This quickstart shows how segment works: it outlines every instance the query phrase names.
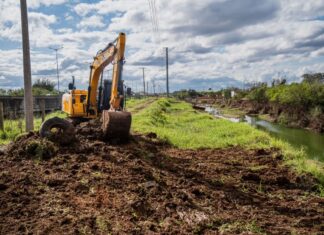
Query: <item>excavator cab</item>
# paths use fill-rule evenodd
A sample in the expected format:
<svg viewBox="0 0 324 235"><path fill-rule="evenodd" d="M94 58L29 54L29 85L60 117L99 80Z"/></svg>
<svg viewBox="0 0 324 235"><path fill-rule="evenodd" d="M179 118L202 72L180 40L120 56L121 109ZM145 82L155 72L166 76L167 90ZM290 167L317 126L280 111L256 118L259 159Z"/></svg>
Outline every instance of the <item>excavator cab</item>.
<svg viewBox="0 0 324 235"><path fill-rule="evenodd" d="M112 81L110 80L105 80L103 81L102 96L101 94L102 99L100 103L99 104L99 109L101 113L102 111L103 110L109 110L110 108L111 91L112 85ZM125 94L124 86L124 82L122 81L121 81L118 86L118 90L119 94ZM125 103L124 98L122 98L121 103L120 105L122 109L124 109ZM100 94L99 95L100 97Z"/></svg>
<svg viewBox="0 0 324 235"><path fill-rule="evenodd" d="M122 74L123 70L126 39L126 35L124 33L120 33L118 37L113 43L109 43L103 50L98 51L90 68L89 85L87 90L79 90L74 87L74 80L69 86L69 92L63 95L62 100L62 110L67 114L68 118L72 120L76 123L86 120L96 119L100 119L102 123L102 131L105 139L115 139L124 140L128 138L131 125L131 114L124 111L123 104L124 96ZM67 129L71 136L71 122L59 120L55 117L53 120L49 119L43 123L40 129L40 136L49 138L51 137L52 129L60 129L60 132L63 136ZM105 67L110 64L113 64L113 70L111 83L107 82L104 88L102 87L103 73ZM101 79L99 88L98 90L99 81Z"/></svg>

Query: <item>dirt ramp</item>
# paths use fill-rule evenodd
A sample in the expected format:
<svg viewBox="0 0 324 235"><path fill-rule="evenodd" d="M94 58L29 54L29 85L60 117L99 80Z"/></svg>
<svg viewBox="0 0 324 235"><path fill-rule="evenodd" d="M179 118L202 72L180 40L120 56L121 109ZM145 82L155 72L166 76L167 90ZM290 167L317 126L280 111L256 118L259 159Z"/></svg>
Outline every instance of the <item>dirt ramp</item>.
<svg viewBox="0 0 324 235"><path fill-rule="evenodd" d="M60 146L53 144L54 150L48 158L33 158L25 149L29 142L41 141L36 133L18 139L5 155L1 155L0 176L0 234L162 234L258 234L262 233L277 234L290 234L292 230L297 234L321 233L324 229L322 224L324 200L316 196L316 180L309 175L299 176L283 165L280 154L274 150L248 151L237 148L206 150L183 150L175 149L160 141L152 133L148 136L134 135L128 143L123 145L112 145L101 141L92 125L77 131L78 142L70 146Z"/></svg>

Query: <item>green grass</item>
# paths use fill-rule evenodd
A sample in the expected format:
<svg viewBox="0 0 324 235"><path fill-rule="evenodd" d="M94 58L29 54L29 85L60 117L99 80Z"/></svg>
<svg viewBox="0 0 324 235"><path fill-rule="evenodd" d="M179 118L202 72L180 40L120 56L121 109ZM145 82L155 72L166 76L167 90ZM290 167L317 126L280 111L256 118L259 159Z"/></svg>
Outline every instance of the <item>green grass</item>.
<svg viewBox="0 0 324 235"><path fill-rule="evenodd" d="M142 98L134 98L127 100L126 105L126 110L130 112L135 113L140 110L144 108L155 100L157 99L153 97L146 98L148 97L144 97Z"/></svg>
<svg viewBox="0 0 324 235"><path fill-rule="evenodd" d="M127 100L126 103L126 107L127 109L131 109L141 104L146 102L149 99L145 98L131 98Z"/></svg>
<svg viewBox="0 0 324 235"><path fill-rule="evenodd" d="M0 145L7 144L11 141L15 139L15 137L25 132L25 121L22 119L17 119L15 120L5 120L4 125L4 131L0 131ZM66 116L67 115L60 111L58 111L47 115L46 118L47 119L57 116L58 117L65 118ZM39 130L42 121L40 117L35 117L34 120L34 124L35 130Z"/></svg>
<svg viewBox="0 0 324 235"><path fill-rule="evenodd" d="M246 113L246 112L238 108L221 107L221 106L216 104L216 105L213 106L216 107L221 113L224 117L231 118L239 118L245 115Z"/></svg>
<svg viewBox="0 0 324 235"><path fill-rule="evenodd" d="M173 100L160 99L159 101L156 101L147 108L133 115L133 130L136 131L146 133L153 132L157 133L160 138L167 140L175 146L179 148L187 149L210 148L223 148L235 146L241 146L247 148L267 148L271 142L271 138L265 133L257 130L244 123L235 123L222 119L215 119L210 115L193 110L190 104Z"/></svg>
<svg viewBox="0 0 324 235"><path fill-rule="evenodd" d="M254 128L245 123L235 123L222 119L214 119L211 115L193 110L191 105L187 103L178 101L174 99L168 99L162 98L152 103L146 108L133 114L132 129L137 132L144 133L155 132L158 137L167 141L176 147L184 149L215 148L224 148L238 146L248 149L263 149L276 148L280 149L284 157L286 163L293 166L298 172L309 172L315 176L320 182L324 186L324 164L316 161L309 160L303 150L296 150L287 143L273 138L268 134L260 130Z"/></svg>

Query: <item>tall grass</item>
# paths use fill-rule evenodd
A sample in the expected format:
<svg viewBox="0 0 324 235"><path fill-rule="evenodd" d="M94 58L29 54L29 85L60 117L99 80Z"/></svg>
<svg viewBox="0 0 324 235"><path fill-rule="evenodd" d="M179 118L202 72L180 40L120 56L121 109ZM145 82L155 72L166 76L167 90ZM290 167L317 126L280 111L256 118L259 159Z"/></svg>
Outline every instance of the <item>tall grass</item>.
<svg viewBox="0 0 324 235"><path fill-rule="evenodd" d="M275 139L265 132L258 130L245 123L235 123L222 119L216 119L210 115L193 110L190 104L172 99L167 99L163 98L156 101L141 111L133 115L132 130L143 133L155 132L159 138L166 140L176 147L186 149L213 148L224 148L238 146L248 149L264 149L275 148L280 149L284 157L286 163L293 166L300 172L311 172L324 186L324 167L322 163L316 161L308 160L304 151L295 149L285 142Z"/></svg>
<svg viewBox="0 0 324 235"><path fill-rule="evenodd" d="M11 141L15 139L16 136L25 132L25 123L24 119L17 119L13 120L5 120L4 123L4 131L0 131L0 145L3 144L7 144ZM59 117L63 118L66 117L66 114L60 111L57 111L46 115L46 120L53 117ZM39 130L39 129L41 125L42 121L40 117L35 116L34 120L34 124L35 130Z"/></svg>
<svg viewBox="0 0 324 235"><path fill-rule="evenodd" d="M193 110L190 104L174 100L160 99L141 112L133 115L133 130L146 133L151 132L157 133L160 138L167 140L175 146L181 148L189 149L208 148L221 148L235 146L242 146L248 148L264 148L269 147L271 139L266 133L257 130L244 123L233 123L226 120L213 118L211 115L199 112Z"/></svg>

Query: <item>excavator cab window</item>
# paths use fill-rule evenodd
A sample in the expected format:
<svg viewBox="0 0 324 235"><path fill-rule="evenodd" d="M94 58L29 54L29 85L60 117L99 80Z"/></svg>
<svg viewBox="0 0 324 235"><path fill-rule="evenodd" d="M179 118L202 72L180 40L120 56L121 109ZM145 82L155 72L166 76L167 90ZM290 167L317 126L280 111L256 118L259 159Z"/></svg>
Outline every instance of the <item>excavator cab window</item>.
<svg viewBox="0 0 324 235"><path fill-rule="evenodd" d="M84 103L86 100L86 95L81 95L80 98L80 103Z"/></svg>
<svg viewBox="0 0 324 235"><path fill-rule="evenodd" d="M71 90L75 89L73 83L69 83L68 88L70 90Z"/></svg>

